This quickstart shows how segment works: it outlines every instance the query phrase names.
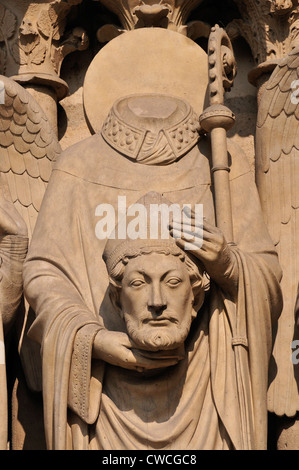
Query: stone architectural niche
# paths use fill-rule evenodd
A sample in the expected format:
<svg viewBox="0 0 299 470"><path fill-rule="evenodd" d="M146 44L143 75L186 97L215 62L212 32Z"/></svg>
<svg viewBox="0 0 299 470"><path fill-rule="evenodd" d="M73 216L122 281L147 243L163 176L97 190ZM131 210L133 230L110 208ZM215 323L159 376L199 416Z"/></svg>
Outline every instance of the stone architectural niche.
<svg viewBox="0 0 299 470"><path fill-rule="evenodd" d="M202 0L189 0L185 1L177 0L147 0L143 1L139 0L126 0L122 2L107 0L94 0L99 1L119 17L122 27L122 29L114 25L105 25L98 30L97 36L100 42L107 42L122 33L129 30L147 27L161 27L177 31L195 40L200 37L208 37L210 29L209 25L203 22L198 20L187 23L188 17L192 10L202 2Z"/></svg>
<svg viewBox="0 0 299 470"><path fill-rule="evenodd" d="M129 333L107 294L108 274L100 255L107 251L106 241L95 236L95 205L103 201L116 208L119 193L127 197L127 204L134 203L148 193L166 194L171 202L204 203L209 228L216 236L214 200L211 190L210 146L204 137L187 150L174 145L181 139L176 132L167 133L177 128L194 139L189 116L190 107L199 114L206 108L205 102L208 73L208 61L202 49L181 34L162 28L138 28L110 41L92 61L85 78L84 89L84 103L86 115L95 134L61 155L45 198L24 273L26 296L38 318L30 331L31 337L43 345L43 371L47 445L49 449L83 448L128 449L133 448L146 449L265 448L267 416L266 403L267 371L271 340L270 312L265 300L278 288L279 267L275 256L266 260L271 244L264 230L256 192L248 165L239 148L230 148L234 237L240 275L241 298L234 304L235 277L227 284L222 274L236 271L216 260L204 267L210 278L216 285L198 319L201 324L192 324L196 338L186 346L200 354L188 364L189 350L177 368L147 375L142 368L149 360L134 362L131 375L122 347L118 358L109 365L110 352L105 353L102 340L105 336L114 353L120 333ZM123 414L129 417L126 429L121 425L112 431L107 413L108 424L103 423L108 383L113 384L127 402L111 399L118 423L124 423ZM132 137L142 130L147 133L133 159ZM236 327L231 331L226 321L223 297L228 300L229 318ZM109 121L102 127L111 109L118 118L112 131ZM250 353L247 361L247 333L244 329L247 311L249 323ZM259 278L261 266L269 282L261 283ZM215 251L223 253L223 261L230 248ZM197 392L204 397L204 405L200 405ZM218 295L217 284L226 284ZM160 266L160 259L154 258L154 267ZM213 317L213 325L201 325ZM212 316L208 305L218 311ZM131 378L133 387L124 388ZM255 435L249 433L257 422ZM94 370L90 364L106 368ZM48 313L53 322L46 323ZM176 377L168 383L169 374ZM108 249L107 267L111 260ZM205 351L197 349L197 344L204 347ZM158 369L169 366L159 363ZM147 387L151 380L155 388ZM109 374L116 372L118 379ZM105 437L111 432L112 440ZM49 289L49 279L54 281ZM218 167L214 171L226 170Z"/></svg>
<svg viewBox="0 0 299 470"><path fill-rule="evenodd" d="M27 88L41 104L52 123L53 129L57 128L57 101L65 97L68 92L68 85L59 76L62 62L66 55L76 50L82 50L88 48L88 39L84 30L79 27L70 32L65 32L66 20L72 6L79 4L83 0L57 0L40 3L26 0L18 1L1 0L0 9L0 72L14 79Z"/></svg>
<svg viewBox="0 0 299 470"><path fill-rule="evenodd" d="M249 74L249 81L255 85L259 85L259 78L264 74L271 73L281 58L282 59L292 48L297 32L298 2L289 0L251 0L244 2L240 0L234 0L240 12L242 18L233 20L226 28L229 35L232 40L240 35L245 38L251 49L257 67Z"/></svg>
<svg viewBox="0 0 299 470"><path fill-rule="evenodd" d="M69 19L75 25L79 23L86 29L90 42L89 48L85 51L70 55L64 60L60 76L67 82L70 88L70 94L59 102L59 121L60 143L64 149L90 135L82 109L82 89L86 71L95 54L103 47L103 42L111 38L110 33L118 35L117 28L125 31L119 18L115 12L111 12L103 3L98 1L86 0L74 9ZM254 135L256 116L256 88L248 82L247 74L255 65L248 45L243 37L237 37L233 44L238 66L238 72L232 90L225 98L226 103L235 113L237 117L235 126L228 133L236 143L241 144L253 168L254 165ZM216 0L205 0L197 5L188 15L188 24L194 24L199 19L210 27L217 23L226 26L232 19L241 17L233 0L222 1ZM191 38L205 50L207 50L207 39L203 37L198 39ZM106 25L101 30L102 44L96 40L96 32L102 25ZM189 27L189 35L191 31Z"/></svg>

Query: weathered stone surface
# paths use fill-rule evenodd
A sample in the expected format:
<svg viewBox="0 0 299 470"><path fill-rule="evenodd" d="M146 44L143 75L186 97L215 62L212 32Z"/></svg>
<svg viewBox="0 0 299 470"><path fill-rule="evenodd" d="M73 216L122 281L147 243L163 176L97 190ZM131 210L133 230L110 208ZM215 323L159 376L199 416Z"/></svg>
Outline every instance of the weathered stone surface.
<svg viewBox="0 0 299 470"><path fill-rule="evenodd" d="M271 413L268 447L281 450L298 448L298 405L297 324L298 248L297 119L298 5L292 0L233 1L163 0L94 1L84 0L14 1L0 0L0 70L4 87L0 88L0 105L2 217L0 302L4 331L0 331L1 397L6 393L3 346L18 344L8 362L12 409L11 435L7 435L7 404L1 401L1 448L30 449L145 449L203 449L267 449L267 408ZM116 240L107 242L97 236L104 226L101 204L120 212L119 197L126 197L125 206L150 200L172 204L204 204L203 244L189 252L183 240L173 238L181 223L176 214L170 224L171 240ZM25 304L23 309L21 274L29 237L30 246L24 272ZM135 236L143 223L129 218ZM226 26L227 36L214 24L218 21ZM199 228L193 213L192 228Z"/></svg>

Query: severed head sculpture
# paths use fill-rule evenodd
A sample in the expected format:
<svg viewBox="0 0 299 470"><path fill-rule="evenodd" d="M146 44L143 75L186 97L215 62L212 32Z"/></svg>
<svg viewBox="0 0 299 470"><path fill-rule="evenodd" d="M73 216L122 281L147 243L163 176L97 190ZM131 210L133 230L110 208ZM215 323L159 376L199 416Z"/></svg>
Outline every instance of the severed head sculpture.
<svg viewBox="0 0 299 470"><path fill-rule="evenodd" d="M128 334L139 348L151 351L168 350L173 350L180 347L188 336L192 321L196 316L204 300L205 280L203 268L187 253L177 246L176 242L170 235L168 239L153 239L149 237L142 239L108 239L103 255L109 277L109 293L113 304L124 320ZM158 206L157 202L170 204L167 199L154 192L149 192L138 202L145 205L149 215L150 204Z"/></svg>

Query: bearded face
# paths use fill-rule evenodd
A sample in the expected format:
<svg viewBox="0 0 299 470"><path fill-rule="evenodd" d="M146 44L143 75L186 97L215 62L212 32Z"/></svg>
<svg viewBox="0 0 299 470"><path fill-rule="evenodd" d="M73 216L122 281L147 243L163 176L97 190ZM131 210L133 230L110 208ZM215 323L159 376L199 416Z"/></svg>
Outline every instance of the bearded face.
<svg viewBox="0 0 299 470"><path fill-rule="evenodd" d="M188 335L194 313L194 296L189 274L184 262L176 256L154 253L139 256L130 260L125 269L122 281L120 300L122 315L125 321L128 334L140 348L152 351L174 349L182 344Z"/></svg>

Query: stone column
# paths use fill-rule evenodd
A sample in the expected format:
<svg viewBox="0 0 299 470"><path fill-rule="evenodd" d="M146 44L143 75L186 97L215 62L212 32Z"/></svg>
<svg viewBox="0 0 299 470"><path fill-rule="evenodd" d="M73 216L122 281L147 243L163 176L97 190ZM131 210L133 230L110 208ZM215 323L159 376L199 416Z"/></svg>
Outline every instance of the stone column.
<svg viewBox="0 0 299 470"><path fill-rule="evenodd" d="M289 53L292 47L292 31L296 13L296 9L291 0L248 0L245 2L241 0L234 0L238 7L242 18L233 20L226 28L228 34L232 40L238 36L242 36L246 40L250 47L256 66L249 75L249 81L259 88L267 80L277 64L285 55ZM261 77L265 74L264 78Z"/></svg>
<svg viewBox="0 0 299 470"><path fill-rule="evenodd" d="M67 17L71 7L82 2L82 0L50 0L46 1L14 0L1 0L0 9L0 73L12 78L30 91L45 111L53 127L57 132L57 102L65 97L68 92L68 84L59 77L61 65L65 56L72 51L88 48L88 39L83 29L76 28L68 33L65 32Z"/></svg>

